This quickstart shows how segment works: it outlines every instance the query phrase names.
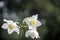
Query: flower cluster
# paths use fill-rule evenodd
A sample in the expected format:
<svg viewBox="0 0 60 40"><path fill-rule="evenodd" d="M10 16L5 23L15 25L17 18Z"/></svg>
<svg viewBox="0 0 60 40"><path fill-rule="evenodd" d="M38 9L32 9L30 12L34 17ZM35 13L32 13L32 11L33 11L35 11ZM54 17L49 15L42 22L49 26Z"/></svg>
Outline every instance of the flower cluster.
<svg viewBox="0 0 60 40"><path fill-rule="evenodd" d="M24 24L26 24L28 29L25 34L25 37L29 37L30 36L32 38L40 38L39 34L37 30L37 26L38 28L41 24L41 23L38 19L38 14L34 15L31 17L24 18L23 23ZM2 28L7 30L8 32L8 34L10 34L14 32L15 31L18 35L20 31L19 29L22 27L20 26L16 25L20 23L9 20L4 19L4 23L5 22L2 26Z"/></svg>

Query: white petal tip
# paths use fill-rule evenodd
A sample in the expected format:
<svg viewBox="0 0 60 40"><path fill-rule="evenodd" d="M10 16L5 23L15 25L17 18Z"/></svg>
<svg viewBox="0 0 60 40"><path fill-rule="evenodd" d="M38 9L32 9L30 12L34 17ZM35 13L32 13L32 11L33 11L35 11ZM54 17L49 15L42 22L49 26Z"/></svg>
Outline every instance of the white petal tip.
<svg viewBox="0 0 60 40"><path fill-rule="evenodd" d="M13 34L9 32L8 32L8 34Z"/></svg>
<svg viewBox="0 0 60 40"><path fill-rule="evenodd" d="M20 32L18 30L17 34L19 35Z"/></svg>
<svg viewBox="0 0 60 40"><path fill-rule="evenodd" d="M5 22L8 22L8 20L4 19Z"/></svg>

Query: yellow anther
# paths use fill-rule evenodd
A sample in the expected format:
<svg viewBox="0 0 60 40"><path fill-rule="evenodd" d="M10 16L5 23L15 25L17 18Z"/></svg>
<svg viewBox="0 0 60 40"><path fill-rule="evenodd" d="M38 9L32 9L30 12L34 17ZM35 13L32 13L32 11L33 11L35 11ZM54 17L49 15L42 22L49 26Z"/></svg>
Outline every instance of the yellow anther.
<svg viewBox="0 0 60 40"><path fill-rule="evenodd" d="M30 23L31 25L35 25L36 23L36 21L35 20L31 20Z"/></svg>
<svg viewBox="0 0 60 40"><path fill-rule="evenodd" d="M10 24L9 27L9 29L13 29L14 25Z"/></svg>

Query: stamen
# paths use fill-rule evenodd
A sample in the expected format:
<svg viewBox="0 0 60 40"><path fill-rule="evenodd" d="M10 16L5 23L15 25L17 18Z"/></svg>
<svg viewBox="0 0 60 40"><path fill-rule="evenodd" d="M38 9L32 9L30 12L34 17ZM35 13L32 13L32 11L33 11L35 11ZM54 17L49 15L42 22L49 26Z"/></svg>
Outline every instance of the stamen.
<svg viewBox="0 0 60 40"><path fill-rule="evenodd" d="M9 29L13 29L14 25L10 24L9 27Z"/></svg>
<svg viewBox="0 0 60 40"><path fill-rule="evenodd" d="M31 20L30 23L31 25L35 25L36 23L36 21L35 20Z"/></svg>

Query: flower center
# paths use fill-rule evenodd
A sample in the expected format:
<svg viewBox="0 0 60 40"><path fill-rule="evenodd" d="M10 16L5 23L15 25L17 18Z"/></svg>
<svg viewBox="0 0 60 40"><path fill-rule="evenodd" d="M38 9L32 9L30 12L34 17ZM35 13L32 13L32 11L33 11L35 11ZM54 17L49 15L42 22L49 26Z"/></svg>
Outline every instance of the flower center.
<svg viewBox="0 0 60 40"><path fill-rule="evenodd" d="M36 21L35 20L31 20L30 23L31 25L35 25L36 23Z"/></svg>
<svg viewBox="0 0 60 40"><path fill-rule="evenodd" d="M12 24L10 24L9 27L9 29L13 29L14 25Z"/></svg>

